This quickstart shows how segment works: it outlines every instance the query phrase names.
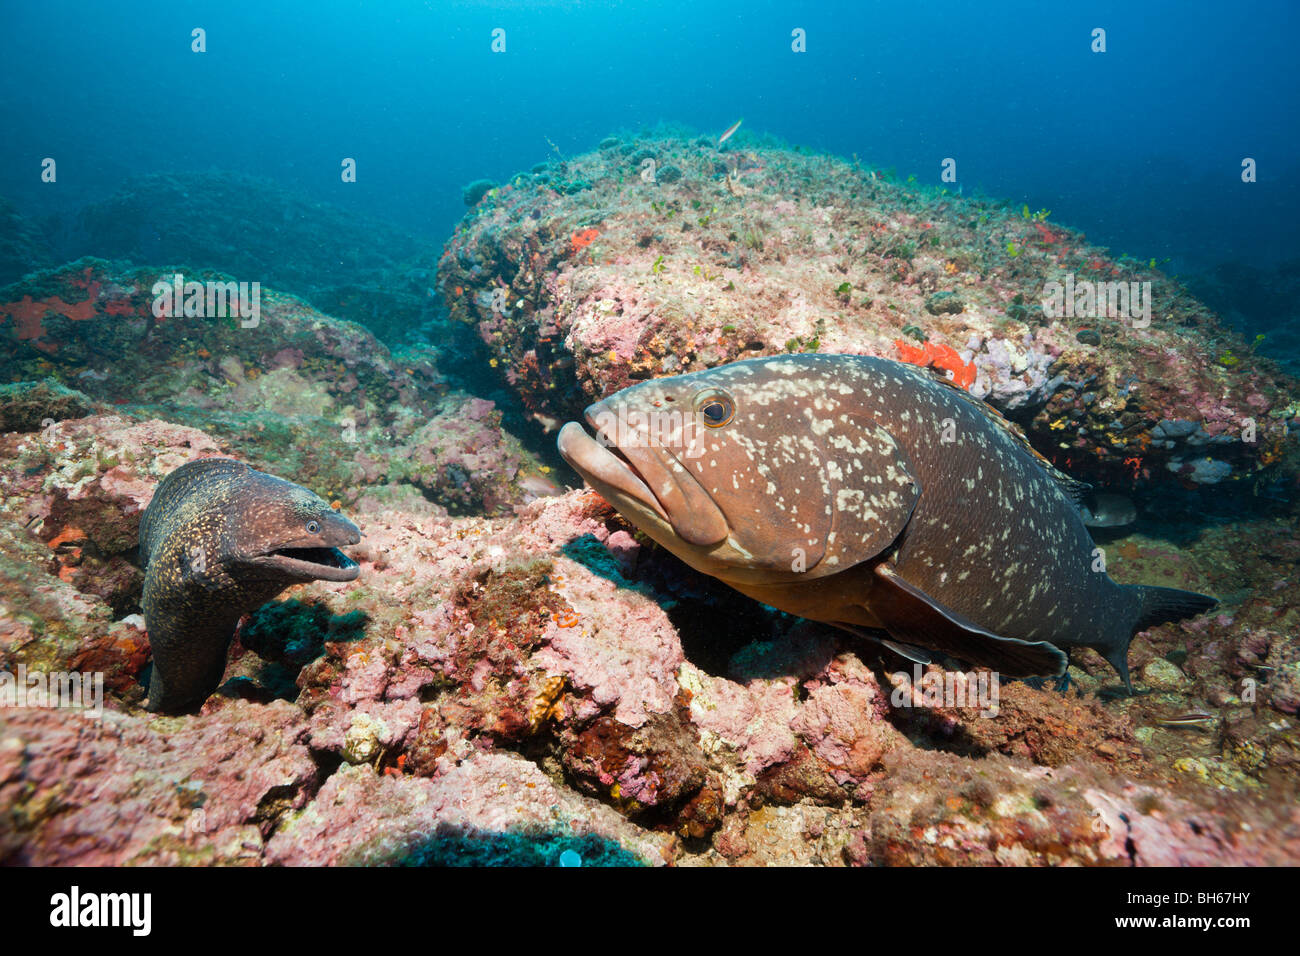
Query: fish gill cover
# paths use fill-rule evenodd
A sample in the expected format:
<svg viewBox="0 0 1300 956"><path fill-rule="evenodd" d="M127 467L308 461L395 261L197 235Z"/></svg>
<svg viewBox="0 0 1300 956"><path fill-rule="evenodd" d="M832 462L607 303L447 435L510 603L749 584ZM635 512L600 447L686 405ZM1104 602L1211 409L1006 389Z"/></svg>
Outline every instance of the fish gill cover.
<svg viewBox="0 0 1300 956"><path fill-rule="evenodd" d="M1295 61L1263 13L1226 37L1207 8L1179 4L1085 20L1019 4L917 20L913 12L751 3L742 19L715 7L455 4L328 9L235 4L191 13L145 2L131 21L88 3L71 22L16 4L0 15L0 124L0 660L0 863L30 865L697 865L1293 864L1300 859L1300 517L1297 513L1296 250L1295 141ZM1094 649L1073 647L1065 682L1016 681L937 653L930 662L871 626L853 635L756 601L689 567L584 485L555 452L556 428L628 388L752 359L847 354L898 362L934 379L1055 495L1050 528L1026 505L998 520L945 511L954 541L972 526L1050 551L1067 522L1099 575L1219 598L1219 608L1139 630L1127 652L1133 695ZM153 670L140 522L165 477L218 457L297 484L364 535L344 549L360 573L297 584L215 635L225 652L217 691L177 715L145 710ZM1092 484L1092 533L1062 504L1082 489L1063 476ZM714 393L706 429L746 416ZM757 530L777 526L776 497L757 497ZM199 632L221 615L194 604L181 622ZM976 577L988 589L1012 579L1009 567L984 566ZM292 540L281 551L297 561L324 551ZM897 466L893 437L870 434ZM40 109L14 92L40 85ZM1251 72L1205 68L1248 59Z"/></svg>

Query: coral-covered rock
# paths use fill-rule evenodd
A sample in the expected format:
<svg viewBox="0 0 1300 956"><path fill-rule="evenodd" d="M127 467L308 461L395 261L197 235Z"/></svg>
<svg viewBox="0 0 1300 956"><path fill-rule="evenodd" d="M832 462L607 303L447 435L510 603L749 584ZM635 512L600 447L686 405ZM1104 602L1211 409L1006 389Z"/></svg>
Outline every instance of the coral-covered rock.
<svg viewBox="0 0 1300 956"><path fill-rule="evenodd" d="M0 515L35 534L45 544L45 555L36 555L31 548L16 549L36 566L29 573L53 572L60 581L102 599L119 614L133 607L142 581L128 554L138 545L138 523L159 479L180 464L220 451L211 437L197 430L156 420L135 422L116 416L99 416L50 423L38 432L0 434L0 450L16 466L0 477L4 500Z"/></svg>
<svg viewBox="0 0 1300 956"><path fill-rule="evenodd" d="M94 403L80 392L64 387L56 381L46 380L37 382L19 382L0 386L0 433L17 431L28 432L41 430L53 422L88 416L94 408Z"/></svg>
<svg viewBox="0 0 1300 956"><path fill-rule="evenodd" d="M997 697L926 698L930 686L872 642L764 610L679 567L589 491L542 498L507 516L452 516L419 503L364 512L357 582L305 584L248 616L236 633L223 687L193 716L163 719L139 710L148 648L128 582L100 593L81 574L92 551L130 565L131 524L162 472L218 447L211 437L183 426L99 415L0 438L21 467L6 474L0 524L0 672L102 672L105 714L98 721L65 708L0 708L0 853L8 863L552 863L571 852L587 863L765 864L1295 862L1300 825L1290 800L1300 767L1290 682L1299 555L1292 526L1213 533L1183 546L1143 544L1128 570L1144 574L1188 566L1225 584L1243 572L1271 587L1190 624L1165 625L1138 636L1133 660L1144 676L1183 675L1132 698L1113 698L1105 664L1077 654L1069 693L1004 683ZM1207 557L1246 539L1266 553L1225 571ZM969 690L979 676L947 673L940 687ZM716 621L742 622L741 643L729 643ZM82 536L50 544L73 526Z"/></svg>
<svg viewBox="0 0 1300 956"><path fill-rule="evenodd" d="M410 483L431 498L454 511L499 511L513 501L523 499L517 481L523 478L527 457L519 443L508 439L501 430L501 414L490 401L472 397L449 396L442 404L438 414L417 428L405 443L407 451L393 462L387 480Z"/></svg>
<svg viewBox="0 0 1300 956"><path fill-rule="evenodd" d="M1082 759L1092 759L1131 771L1143 769L1141 747L1128 717L1104 706L1097 697L1033 688L1023 682L1002 683L987 710L978 706L916 706L911 703L919 698L912 675L897 673L889 675L904 706L899 712L908 728L924 727L930 733L949 738L952 750L978 756L997 753L1021 757L1040 765L1055 767ZM946 684L956 679L969 685L978 682L978 676L946 674L933 668L927 676L938 676ZM978 703L978 691L970 687L963 696Z"/></svg>
<svg viewBox="0 0 1300 956"><path fill-rule="evenodd" d="M672 839L638 830L612 810L556 786L531 762L505 754L476 754L436 779L381 776L365 767L344 768L330 776L315 799L300 812L292 813L267 846L267 862L285 865L444 863L487 862L556 865L565 849L576 849L588 864L662 864L674 855ZM484 858L473 847L475 840L496 843L495 853Z"/></svg>
<svg viewBox="0 0 1300 956"><path fill-rule="evenodd" d="M886 752L905 744L905 738L885 718L887 707L875 675L855 656L843 655L836 658L819 678L805 684L808 695L792 722L792 728L820 761L836 784L855 786L858 796L865 798L871 793L864 783Z"/></svg>
<svg viewBox="0 0 1300 956"><path fill-rule="evenodd" d="M287 810L303 807L319 773L306 747L306 725L299 710L281 701L266 707L233 700L196 718L147 718L108 710L99 719L64 710L0 708L0 861L38 865L243 864L260 862L264 841Z"/></svg>
<svg viewBox="0 0 1300 956"><path fill-rule="evenodd" d="M393 353L361 326L322 315L298 299L263 288L257 316L246 317L226 299L216 315L155 314L154 283L170 283L174 274L88 259L30 277L0 292L0 339L11 346L0 358L0 378L41 382L7 395L0 403L15 430L70 417L72 403L87 400L113 406L123 416L165 419L203 429L219 443L220 451L312 487L328 499L353 503L368 485L410 485L429 498L458 511L508 511L510 506L556 490L542 466L501 425L501 415L490 402L450 390L428 348L406 348ZM187 281L220 283L228 278L207 272L184 275ZM60 384L85 394L80 398L59 393Z"/></svg>
<svg viewBox="0 0 1300 956"><path fill-rule="evenodd" d="M454 318L475 324L527 406L557 417L572 417L583 405L641 379L697 370L756 355L803 351L864 353L929 365L1022 422L1039 449L1082 479L1110 483L1215 485L1276 462L1300 414L1293 383L1250 349L1170 277L1154 267L1089 246L1082 235L1006 205L891 182L879 172L833 158L781 149L720 150L696 140L650 139L608 147L519 175L482 198L450 243L438 267L438 283Z"/></svg>
<svg viewBox="0 0 1300 956"><path fill-rule="evenodd" d="M1197 790L1194 801L1157 787L1111 782L1096 784L1092 770L1050 771L991 759L972 765L950 755L934 754L922 763L886 757L890 773L873 803L867 858L875 864L1131 865L1154 866L1228 864L1293 861L1300 850L1300 813L1294 805L1270 805L1240 797Z"/></svg>

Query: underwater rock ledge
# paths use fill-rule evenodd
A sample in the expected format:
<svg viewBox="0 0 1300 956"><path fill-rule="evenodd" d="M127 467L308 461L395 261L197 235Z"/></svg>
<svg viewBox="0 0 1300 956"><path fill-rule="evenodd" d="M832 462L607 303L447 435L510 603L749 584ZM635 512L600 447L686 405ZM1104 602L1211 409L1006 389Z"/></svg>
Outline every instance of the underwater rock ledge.
<svg viewBox="0 0 1300 956"><path fill-rule="evenodd" d="M364 569L354 585L315 581L254 612L235 638L222 689L195 716L161 717L141 710L148 640L131 608L140 586L129 574L130 525L110 518L139 511L172 465L219 451L215 438L185 426L99 417L56 423L48 437L79 450L74 460L33 463L23 481L6 480L0 517L0 669L97 670L105 673L105 715L97 719L66 709L0 708L0 860L11 863L410 863L456 856L548 862L569 848L591 861L706 864L815 863L1220 864L1293 862L1300 857L1300 807L1291 798L1300 764L1290 673L1300 664L1293 637L1263 624L1277 616L1257 601L1207 620L1158 627L1134 641L1140 696L1102 704L1106 665L1083 654L1071 674L1082 695L1005 684L996 721L964 708L898 708L888 665L864 642L718 594L632 534L620 517L586 490L536 500L509 517L448 517L415 503L373 503L357 514L366 538L351 550ZM1273 575L1272 603L1300 604L1300 530L1292 523L1267 539L1250 527L1176 557L1191 562L1206 547L1242 550L1244 537L1267 545L1250 576ZM702 655L698 629L718 619L744 622L746 644L721 655ZM1160 723L1217 693L1221 736ZM1257 661L1277 670L1254 704L1222 693ZM57 503L68 519L50 542L26 530L33 518L54 523ZM1206 563L1210 586L1222 590L1231 571ZM38 443L40 435L9 434L5 443ZM117 561L118 578L94 566ZM88 582L117 582L101 595Z"/></svg>
<svg viewBox="0 0 1300 956"><path fill-rule="evenodd" d="M349 505L362 496L424 496L432 506L457 511L508 511L512 505L555 490L544 466L501 426L502 414L492 402L453 389L437 366L443 355L429 345L388 348L363 326L323 314L296 297L262 287L255 319L228 309L218 316L154 315L154 284L181 275L186 282L226 283L232 278L209 270L142 268L90 258L30 275L0 291L0 380L34 383L2 394L0 419L33 431L76 414L65 398L45 394L60 387L75 390L84 415L86 404L140 420L163 419L209 431L225 450L264 470L289 475Z"/></svg>
<svg viewBox="0 0 1300 956"><path fill-rule="evenodd" d="M438 285L454 318L474 324L528 408L561 420L637 380L697 370L756 355L811 351L861 353L932 365L1025 426L1037 449L1077 477L1103 485L1182 483L1195 487L1248 476L1280 459L1300 423L1295 381L1283 375L1152 262L1113 257L1040 212L893 181L888 174L832 157L783 148L717 149L710 140L610 138L597 151L538 166L485 193L459 226L438 265ZM1041 305L1053 281L1070 289L1136 283L1130 317L1049 318Z"/></svg>

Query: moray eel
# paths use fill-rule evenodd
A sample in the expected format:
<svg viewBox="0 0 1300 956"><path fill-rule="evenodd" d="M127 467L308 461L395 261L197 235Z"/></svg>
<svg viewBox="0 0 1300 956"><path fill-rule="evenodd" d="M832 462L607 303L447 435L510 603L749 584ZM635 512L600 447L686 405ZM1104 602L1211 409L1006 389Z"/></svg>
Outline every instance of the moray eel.
<svg viewBox="0 0 1300 956"><path fill-rule="evenodd" d="M1113 666L1131 692L1126 651L1136 631L1204 611L1218 603L1213 597L1168 588L1118 585L1104 571L1104 559L1086 529L1078 506L1088 487L1056 470L1007 422L985 403L913 366L878 358L844 355L803 355L751 359L700 372L639 383L588 407L584 414L596 437L572 421L558 435L558 449L571 466L634 525L693 567L770 606L856 632L886 630L885 643L911 659L928 661L931 650L1014 677L1064 674L1071 647L1093 647Z"/></svg>
<svg viewBox="0 0 1300 956"><path fill-rule="evenodd" d="M294 584L313 580L350 581L357 577L359 566L338 548L360 541L360 529L309 490L230 459L206 458L183 465L164 477L140 521L140 556L145 569L143 608L154 664L146 705L148 710L174 712L198 705L217 688L225 668L227 651L239 619Z"/></svg>

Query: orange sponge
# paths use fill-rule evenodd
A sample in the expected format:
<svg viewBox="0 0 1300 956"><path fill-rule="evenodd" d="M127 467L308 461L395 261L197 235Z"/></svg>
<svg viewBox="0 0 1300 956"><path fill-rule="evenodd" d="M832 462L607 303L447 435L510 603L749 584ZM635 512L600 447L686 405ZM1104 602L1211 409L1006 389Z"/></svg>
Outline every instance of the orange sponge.
<svg viewBox="0 0 1300 956"><path fill-rule="evenodd" d="M926 342L919 346L912 345L902 340L894 340L903 361L923 367L932 367L952 372L952 383L963 389L968 389L976 378L976 369L973 362L964 362L958 352L949 345Z"/></svg>

